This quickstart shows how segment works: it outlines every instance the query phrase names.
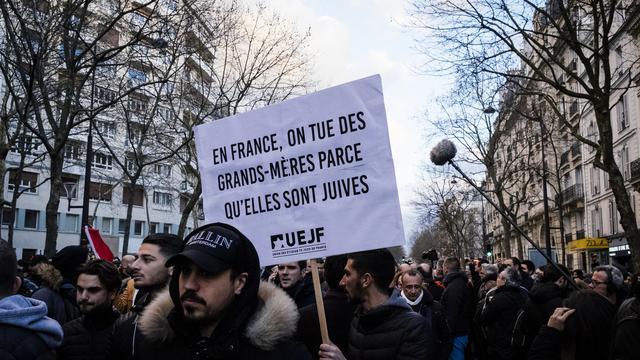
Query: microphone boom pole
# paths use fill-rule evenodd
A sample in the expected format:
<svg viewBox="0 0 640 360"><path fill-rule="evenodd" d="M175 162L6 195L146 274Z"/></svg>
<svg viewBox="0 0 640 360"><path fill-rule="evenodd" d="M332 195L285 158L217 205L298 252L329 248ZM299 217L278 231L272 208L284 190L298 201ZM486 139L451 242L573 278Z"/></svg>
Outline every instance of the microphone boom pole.
<svg viewBox="0 0 640 360"><path fill-rule="evenodd" d="M564 271L530 238L506 212L491 199L487 195L482 189L478 187L472 179L467 176L453 160L456 154L456 149L454 144L448 140L443 140L433 148L431 152L431 161L436 165L443 165L447 163L454 167L469 184L473 187L514 227L529 243L532 246L561 274L574 289L578 290L579 288L573 279Z"/></svg>

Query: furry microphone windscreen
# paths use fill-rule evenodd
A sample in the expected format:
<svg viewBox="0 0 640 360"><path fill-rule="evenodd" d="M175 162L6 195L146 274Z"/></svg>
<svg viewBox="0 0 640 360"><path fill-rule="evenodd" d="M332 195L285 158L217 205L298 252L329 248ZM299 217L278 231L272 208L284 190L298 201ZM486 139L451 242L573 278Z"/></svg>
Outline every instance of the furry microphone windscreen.
<svg viewBox="0 0 640 360"><path fill-rule="evenodd" d="M455 145L451 141L444 139L438 143L435 147L433 147L430 153L430 158L432 163L436 165L443 165L445 164L454 158L457 152Z"/></svg>

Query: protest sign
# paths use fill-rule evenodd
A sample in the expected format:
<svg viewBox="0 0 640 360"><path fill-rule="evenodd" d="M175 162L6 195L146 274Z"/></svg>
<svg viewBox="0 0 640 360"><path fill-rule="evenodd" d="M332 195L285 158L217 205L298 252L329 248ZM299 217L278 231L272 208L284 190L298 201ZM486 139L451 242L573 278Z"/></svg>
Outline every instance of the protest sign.
<svg viewBox="0 0 640 360"><path fill-rule="evenodd" d="M376 75L246 113L235 115L196 127L195 132L199 167L202 180L205 218L207 222L222 221L237 227L254 243L263 265L276 264L351 252L405 244L393 162L390 148L380 75Z"/></svg>

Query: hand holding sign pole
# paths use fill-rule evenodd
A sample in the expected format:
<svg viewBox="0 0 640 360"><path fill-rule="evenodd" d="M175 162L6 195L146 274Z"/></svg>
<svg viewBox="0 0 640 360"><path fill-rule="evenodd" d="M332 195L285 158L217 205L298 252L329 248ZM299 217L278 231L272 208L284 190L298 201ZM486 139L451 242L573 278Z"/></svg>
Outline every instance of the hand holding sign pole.
<svg viewBox="0 0 640 360"><path fill-rule="evenodd" d="M375 75L246 113L236 115L198 126L195 131L199 170L202 180L205 218L209 221L224 221L242 230L255 245L263 266L405 244L404 236L380 77Z"/></svg>

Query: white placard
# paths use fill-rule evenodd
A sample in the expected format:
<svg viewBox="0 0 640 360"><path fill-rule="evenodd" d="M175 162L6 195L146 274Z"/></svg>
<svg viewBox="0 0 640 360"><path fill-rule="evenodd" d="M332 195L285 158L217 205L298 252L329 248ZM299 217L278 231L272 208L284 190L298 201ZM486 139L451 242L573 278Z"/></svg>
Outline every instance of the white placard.
<svg viewBox="0 0 640 360"><path fill-rule="evenodd" d="M376 75L253 111L222 119L196 127L195 134L199 167L203 185L204 213L207 222L227 222L242 231L255 244L262 266L404 244L404 235L388 131L380 76Z"/></svg>

